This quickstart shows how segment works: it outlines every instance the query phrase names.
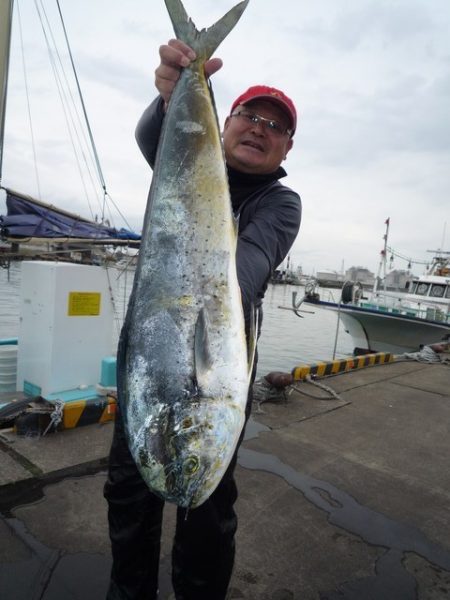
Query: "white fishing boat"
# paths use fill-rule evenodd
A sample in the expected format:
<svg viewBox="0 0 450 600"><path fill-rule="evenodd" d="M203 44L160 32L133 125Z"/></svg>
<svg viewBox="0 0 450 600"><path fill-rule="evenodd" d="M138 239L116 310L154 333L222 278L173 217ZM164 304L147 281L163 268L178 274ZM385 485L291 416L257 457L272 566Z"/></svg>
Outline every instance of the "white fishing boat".
<svg viewBox="0 0 450 600"><path fill-rule="evenodd" d="M393 292L379 286L378 277L372 292L368 293L359 282L346 281L340 292L340 297L336 299L330 290L321 289L317 281L310 282L306 287L304 297L298 302L293 297L293 309L298 312L303 302L319 308L334 311L353 340L355 354L373 351L400 353L418 351L421 346L433 344L450 339L450 252L436 251L431 264L424 275L412 279L406 292ZM385 265L387 250L387 228L382 259Z"/></svg>

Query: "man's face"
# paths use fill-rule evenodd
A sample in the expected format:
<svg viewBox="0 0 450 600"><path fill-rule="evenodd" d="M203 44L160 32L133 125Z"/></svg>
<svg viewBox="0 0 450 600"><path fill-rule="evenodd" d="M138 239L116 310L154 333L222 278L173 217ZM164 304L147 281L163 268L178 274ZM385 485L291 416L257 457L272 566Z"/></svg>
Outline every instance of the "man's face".
<svg viewBox="0 0 450 600"><path fill-rule="evenodd" d="M289 118L283 110L269 101L263 100L255 100L243 106L237 106L233 113L238 113L242 111L246 114L254 114L269 120L274 120L281 126L282 134L278 133L268 127L266 122L255 123L246 116L228 116L224 124L223 139L226 160L228 165L242 172L252 174L265 174L274 172L285 158L294 143L285 130L290 126Z"/></svg>

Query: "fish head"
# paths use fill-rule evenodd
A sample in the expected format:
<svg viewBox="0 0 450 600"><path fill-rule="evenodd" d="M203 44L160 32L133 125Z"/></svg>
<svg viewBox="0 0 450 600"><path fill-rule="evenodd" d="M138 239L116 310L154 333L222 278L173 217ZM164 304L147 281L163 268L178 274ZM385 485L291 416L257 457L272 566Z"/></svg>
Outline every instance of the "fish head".
<svg viewBox="0 0 450 600"><path fill-rule="evenodd" d="M214 398L202 398L197 401L188 403L178 409L178 413L173 415L174 425L170 440L170 454L172 459L165 469L167 492L180 507L193 508L201 505L213 492L221 480L233 456L245 418L243 413L234 401Z"/></svg>

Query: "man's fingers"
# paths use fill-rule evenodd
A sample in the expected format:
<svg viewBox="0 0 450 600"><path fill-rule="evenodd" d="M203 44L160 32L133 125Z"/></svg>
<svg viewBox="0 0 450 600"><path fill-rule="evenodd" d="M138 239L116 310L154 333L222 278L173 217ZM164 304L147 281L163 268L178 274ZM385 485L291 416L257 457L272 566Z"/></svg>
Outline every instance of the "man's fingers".
<svg viewBox="0 0 450 600"><path fill-rule="evenodd" d="M186 66L197 57L194 51L182 41L176 39L172 39L167 44L160 46L159 52L161 60L161 64L165 64L180 68Z"/></svg>
<svg viewBox="0 0 450 600"><path fill-rule="evenodd" d="M218 71L223 65L223 63L221 59L217 58L213 58L205 62L205 73L207 77L209 77Z"/></svg>
<svg viewBox="0 0 450 600"><path fill-rule="evenodd" d="M180 76L182 68L188 66L196 57L195 52L181 40L175 39L171 39L167 44L161 45L159 49L160 59L160 63L155 71L155 85L167 106L174 88ZM209 59L205 64L205 73L208 78L222 67L222 60L217 58Z"/></svg>

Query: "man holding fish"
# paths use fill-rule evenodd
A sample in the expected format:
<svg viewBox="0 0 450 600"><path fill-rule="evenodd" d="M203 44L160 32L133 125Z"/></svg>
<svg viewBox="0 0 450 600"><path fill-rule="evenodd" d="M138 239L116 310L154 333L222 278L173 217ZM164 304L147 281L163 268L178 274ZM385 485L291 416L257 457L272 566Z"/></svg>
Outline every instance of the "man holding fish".
<svg viewBox="0 0 450 600"><path fill-rule="evenodd" d="M271 273L284 259L296 237L301 217L300 196L279 182L286 174L280 165L291 149L298 118L294 104L282 91L267 86L255 85L235 99L219 140L214 107L206 80L223 65L210 55L239 18L247 3L242 2L211 28L197 33L178 0L165 0L178 38L161 47L155 83L159 96L143 114L136 131L137 142L154 172L145 219L138 267L118 350L118 408L105 495L108 502L113 561L108 599L156 599L158 595L158 573L163 510L165 500L178 504L176 529L172 557L172 580L176 600L225 600L233 567L237 521L233 506L237 498L234 470L244 425L251 411L251 388L256 370L256 329L261 322L261 304ZM236 241L233 214L239 221ZM224 171L222 145L227 166Z"/></svg>

